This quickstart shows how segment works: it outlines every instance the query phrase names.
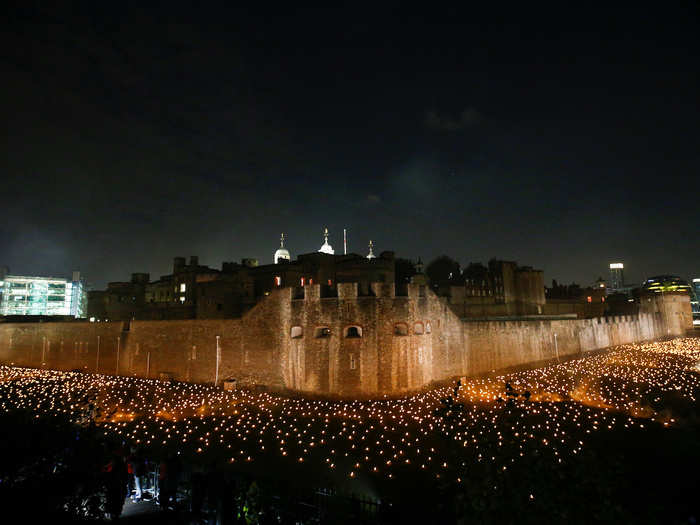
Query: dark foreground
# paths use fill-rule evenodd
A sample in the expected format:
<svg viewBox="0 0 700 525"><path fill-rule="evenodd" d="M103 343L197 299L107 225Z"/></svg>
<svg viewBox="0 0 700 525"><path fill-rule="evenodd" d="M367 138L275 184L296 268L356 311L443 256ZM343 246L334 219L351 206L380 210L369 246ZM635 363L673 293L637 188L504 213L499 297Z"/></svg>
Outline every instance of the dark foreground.
<svg viewBox="0 0 700 525"><path fill-rule="evenodd" d="M241 392L225 393L209 387L61 372L0 367L0 501L4 515L19 514L22 522L100 522L111 512L126 523L586 523L592 522L693 523L699 515L700 431L697 397L700 392L700 340L679 339L669 342L625 346L605 354L505 376L481 379L399 400L343 402L315 401ZM133 477L127 471L126 463L135 464L144 490L141 502L123 501Z"/></svg>

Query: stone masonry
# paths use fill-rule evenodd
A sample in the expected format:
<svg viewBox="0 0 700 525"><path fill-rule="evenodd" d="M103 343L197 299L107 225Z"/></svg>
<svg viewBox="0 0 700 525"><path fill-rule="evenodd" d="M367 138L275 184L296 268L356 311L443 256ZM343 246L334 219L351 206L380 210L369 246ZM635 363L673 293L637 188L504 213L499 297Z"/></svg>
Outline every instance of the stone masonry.
<svg viewBox="0 0 700 525"><path fill-rule="evenodd" d="M176 380L202 382L235 378L239 385L350 398L404 394L447 379L577 354L616 345L684 334L693 321L687 296L668 294L646 298L638 315L588 319L472 322L458 318L446 302L425 286L409 285L407 296L395 296L393 283L371 283L370 294L358 296L358 283L338 283L338 297L322 297L320 285L305 286L301 295L293 287L277 289L238 319L110 322L0 323L0 362L13 365L157 378L164 374Z"/></svg>

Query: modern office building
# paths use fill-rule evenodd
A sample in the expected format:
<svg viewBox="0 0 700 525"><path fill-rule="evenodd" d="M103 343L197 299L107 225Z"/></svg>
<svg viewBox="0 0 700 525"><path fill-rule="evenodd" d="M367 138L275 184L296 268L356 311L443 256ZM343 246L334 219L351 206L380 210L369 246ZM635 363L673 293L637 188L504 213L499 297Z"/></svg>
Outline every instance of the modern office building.
<svg viewBox="0 0 700 525"><path fill-rule="evenodd" d="M694 278L692 281L692 288L694 293L694 297L691 296L691 306L693 314L693 323L695 327L700 327L700 278Z"/></svg>
<svg viewBox="0 0 700 525"><path fill-rule="evenodd" d="M80 272L73 272L72 279L32 276L5 275L0 282L0 315L8 316L19 315L60 316L85 317L87 308L86 286L80 278Z"/></svg>
<svg viewBox="0 0 700 525"><path fill-rule="evenodd" d="M680 277L671 275L661 275L647 278L642 285L642 290L648 292L653 292L657 293L666 292L687 292L692 299L695 296L694 291L688 283Z"/></svg>
<svg viewBox="0 0 700 525"><path fill-rule="evenodd" d="M609 267L610 269L610 283L609 290L614 293L620 290L624 287L624 264L621 262L616 262L614 263L610 263Z"/></svg>

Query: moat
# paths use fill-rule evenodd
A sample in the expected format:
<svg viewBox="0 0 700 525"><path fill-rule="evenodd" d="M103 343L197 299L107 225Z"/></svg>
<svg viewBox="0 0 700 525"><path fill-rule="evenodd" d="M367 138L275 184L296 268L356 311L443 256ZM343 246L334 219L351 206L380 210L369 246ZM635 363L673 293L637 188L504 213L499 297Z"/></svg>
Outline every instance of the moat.
<svg viewBox="0 0 700 525"><path fill-rule="evenodd" d="M309 494L307 522L332 519L332 506L318 504L318 494L351 495L361 502L354 515L358 521L395 522L410 508L429 521L467 516L478 521L529 522L547 517L572 521L633 519L657 521L665 515L680 523L697 515L697 502L691 495L700 461L695 445L699 428L697 399L700 392L700 338L681 338L663 342L624 345L597 355L495 377L473 379L399 399L367 401L334 401L287 397L264 392L226 391L211 386L124 377L1 366L0 371L0 411L5 422L20 413L36 418L36 429L61 423L157 462L166 457L182 466L177 488L183 511L199 477L216 472L248 487L254 480L263 500L276 509L297 505ZM638 497L654 493L653 500Z"/></svg>

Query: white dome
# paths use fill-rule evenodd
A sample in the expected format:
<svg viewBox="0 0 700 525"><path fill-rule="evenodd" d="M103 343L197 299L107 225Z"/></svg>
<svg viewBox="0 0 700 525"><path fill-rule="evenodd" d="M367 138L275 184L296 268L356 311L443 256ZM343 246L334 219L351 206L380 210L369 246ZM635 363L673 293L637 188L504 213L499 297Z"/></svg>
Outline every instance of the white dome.
<svg viewBox="0 0 700 525"><path fill-rule="evenodd" d="M284 259L288 261L291 261L291 257L289 251L285 248L280 248L275 252L274 257L274 263L277 265L280 259Z"/></svg>
<svg viewBox="0 0 700 525"><path fill-rule="evenodd" d="M369 254L365 257L368 259L372 259L376 258L376 257L373 252L373 242L371 239L369 242Z"/></svg>
<svg viewBox="0 0 700 525"><path fill-rule="evenodd" d="M284 242L285 238L283 232L280 239L280 248L275 252L274 257L274 264L278 264L281 259L283 259L287 261L291 261L290 253L284 246Z"/></svg>
<svg viewBox="0 0 700 525"><path fill-rule="evenodd" d="M328 244L328 232L327 227L324 231L324 243L318 251L322 253L330 254L334 254L334 250L331 245Z"/></svg>

